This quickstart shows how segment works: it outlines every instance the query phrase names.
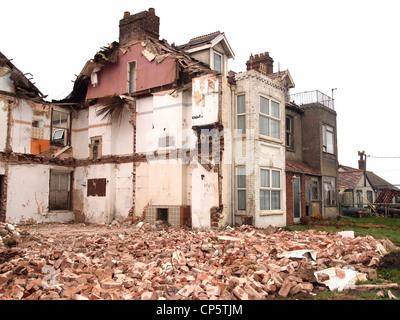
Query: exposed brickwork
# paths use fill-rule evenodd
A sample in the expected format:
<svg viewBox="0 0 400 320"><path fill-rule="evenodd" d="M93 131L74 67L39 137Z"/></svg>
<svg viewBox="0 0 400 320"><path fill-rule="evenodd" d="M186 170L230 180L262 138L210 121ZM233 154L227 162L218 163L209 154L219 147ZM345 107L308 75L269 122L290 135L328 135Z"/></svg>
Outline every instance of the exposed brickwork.
<svg viewBox="0 0 400 320"><path fill-rule="evenodd" d="M122 46L133 40L144 40L148 36L158 39L159 37L159 29L160 21L159 17L155 15L155 10L150 7L149 11L145 11L132 15L131 16L129 12L125 12L124 17L120 22L119 29L119 42L120 46Z"/></svg>
<svg viewBox="0 0 400 320"><path fill-rule="evenodd" d="M268 52L264 52L266 53L256 54L255 56L251 55L249 59L250 60L246 62L247 70L247 71L252 70L260 71L262 73L269 74L273 73L273 64L274 60L270 57Z"/></svg>

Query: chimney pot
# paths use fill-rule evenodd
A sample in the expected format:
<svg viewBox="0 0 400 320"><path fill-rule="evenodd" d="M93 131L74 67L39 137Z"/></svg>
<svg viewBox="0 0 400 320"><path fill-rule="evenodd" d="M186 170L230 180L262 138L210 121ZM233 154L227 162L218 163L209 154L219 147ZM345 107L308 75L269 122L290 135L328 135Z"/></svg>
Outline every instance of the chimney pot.
<svg viewBox="0 0 400 320"><path fill-rule="evenodd" d="M149 13L152 13L150 14L155 15L155 9L153 8L149 8Z"/></svg>
<svg viewBox="0 0 400 320"><path fill-rule="evenodd" d="M130 12L129 11L125 11L124 14L123 19L125 19L129 17L130 16Z"/></svg>

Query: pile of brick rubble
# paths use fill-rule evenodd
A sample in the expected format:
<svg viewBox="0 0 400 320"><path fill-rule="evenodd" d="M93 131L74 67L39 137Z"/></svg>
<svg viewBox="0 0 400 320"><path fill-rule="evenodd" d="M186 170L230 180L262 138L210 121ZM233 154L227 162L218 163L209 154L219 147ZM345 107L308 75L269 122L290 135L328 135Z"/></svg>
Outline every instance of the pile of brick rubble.
<svg viewBox="0 0 400 320"><path fill-rule="evenodd" d="M60 233L56 236L44 235L34 228L14 226L0 223L0 299L48 300L52 299L105 300L148 300L152 299L181 300L195 299L199 300L220 299L224 300L249 299L267 299L277 297L289 297L295 294L313 295L319 290L326 290L329 279L346 279L346 272L352 271L359 280L376 279L376 267L382 257L396 247L388 240L377 240L370 236L362 237L349 237L329 232L303 231L288 231L274 227L259 229L249 226L233 228L228 227L220 231L206 230L192 230L167 228L142 222L129 222L106 227L106 232L83 232L73 236Z"/></svg>

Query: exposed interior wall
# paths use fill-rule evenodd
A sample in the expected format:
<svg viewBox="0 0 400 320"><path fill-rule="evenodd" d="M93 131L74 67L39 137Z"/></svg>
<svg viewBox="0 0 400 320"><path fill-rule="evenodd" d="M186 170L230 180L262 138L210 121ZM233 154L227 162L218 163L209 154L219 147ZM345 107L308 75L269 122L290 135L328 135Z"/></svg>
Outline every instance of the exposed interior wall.
<svg viewBox="0 0 400 320"><path fill-rule="evenodd" d="M98 86L89 86L87 94L87 99L102 97L118 94L123 94L128 92L128 68L129 62L136 62L136 91L140 91L160 86L174 83L176 75L176 59L167 56L162 62L157 63L155 59L149 61L142 52L147 49L143 42L138 42L127 49L124 54L120 48L118 52L118 61L115 63L107 62L104 66L98 73ZM106 79L113 79L113 81L109 81ZM153 76L157 73L157 77Z"/></svg>

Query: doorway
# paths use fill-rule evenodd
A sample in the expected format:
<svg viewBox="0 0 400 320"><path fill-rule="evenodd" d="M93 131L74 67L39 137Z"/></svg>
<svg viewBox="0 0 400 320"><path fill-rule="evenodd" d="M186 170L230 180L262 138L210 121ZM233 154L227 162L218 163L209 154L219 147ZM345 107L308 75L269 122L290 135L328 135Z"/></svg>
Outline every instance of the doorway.
<svg viewBox="0 0 400 320"><path fill-rule="evenodd" d="M300 177L293 176L293 206L294 222L296 223L300 222L301 212L301 190Z"/></svg>

